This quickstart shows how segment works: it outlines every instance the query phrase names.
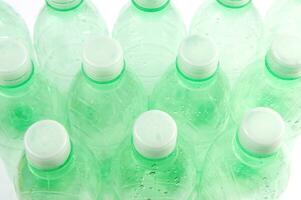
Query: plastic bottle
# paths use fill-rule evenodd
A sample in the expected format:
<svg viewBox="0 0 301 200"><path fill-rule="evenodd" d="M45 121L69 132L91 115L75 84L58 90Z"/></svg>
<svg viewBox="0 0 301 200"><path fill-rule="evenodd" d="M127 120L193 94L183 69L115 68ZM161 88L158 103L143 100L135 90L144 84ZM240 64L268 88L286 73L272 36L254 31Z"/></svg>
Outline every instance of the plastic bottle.
<svg viewBox="0 0 301 200"><path fill-rule="evenodd" d="M187 133L187 139L190 144L195 144L197 151L202 152L207 151L210 146L214 141L225 126L229 117L228 103L229 95L229 90L228 83L219 65L219 58L217 50L213 42L208 38L195 35L189 37L182 42L179 52L177 63L169 70L167 74L163 76L161 80L155 88L150 103L151 108L159 109L168 113L173 116L177 123L182 125L185 119L199 132L195 138ZM199 157L199 161L203 160ZM205 154L199 154L200 156Z"/></svg>
<svg viewBox="0 0 301 200"><path fill-rule="evenodd" d="M176 57L178 48L180 43L185 36L186 32L184 23L175 8L171 5L169 0L132 0L132 3L123 9L116 23L113 31L113 35L121 44L125 52L125 59L130 69L137 73L139 77L142 81L147 94L150 95L155 84L166 71L169 66L172 65Z"/></svg>
<svg viewBox="0 0 301 200"><path fill-rule="evenodd" d="M36 62L36 56L34 52L30 34L28 29L24 21L19 15L19 14L14 11L9 5L4 2L6 1L0 1L0 39L11 38L13 38L23 43L27 48L28 49L31 56L33 62Z"/></svg>
<svg viewBox="0 0 301 200"><path fill-rule="evenodd" d="M266 44L268 48L269 47L273 41L275 39L281 36L286 35L301 35L301 26L300 28L301 20L301 2L298 0L279 0L274 2L267 14L265 23L267 36L266 40Z"/></svg>
<svg viewBox="0 0 301 200"><path fill-rule="evenodd" d="M25 157L20 161L17 183L18 195L20 200L91 200L96 200L99 196L99 190L101 186L99 182L99 174L97 170L97 165L92 155L81 145L70 141L67 130L62 125L55 121L47 120L36 122L27 130L24 141L25 151Z"/></svg>
<svg viewBox="0 0 301 200"><path fill-rule="evenodd" d="M185 200L190 199L194 199L190 196L194 195L198 179L195 167L188 151L189 146L182 145L181 140L177 141L178 130L175 122L171 116L161 111L155 110L151 110L140 115L133 128L133 132L132 141L128 140L122 145L116 157L113 167L114 174L112 178L113 182L113 186L117 194L119 199L177 199Z"/></svg>
<svg viewBox="0 0 301 200"><path fill-rule="evenodd" d="M147 99L145 95L141 84L133 74L127 70L126 65L124 61L122 48L117 41L107 37L100 37L88 40L85 45L83 51L83 70L78 74L73 86L70 96L69 109L69 115L70 121L73 131L80 141L85 142L95 155L97 159L101 164L103 178L109 177L111 166L111 160L122 141L130 135L128 130L132 125L139 114L147 109Z"/></svg>
<svg viewBox="0 0 301 200"><path fill-rule="evenodd" d="M77 73L80 72L82 51L84 41L88 38L107 34L106 25L94 6L89 0L46 0L47 5L43 9L38 17L34 31L34 40L35 46L41 66L41 70L45 77L49 80L51 84L55 85L63 95L67 98L68 93L72 82Z"/></svg>
<svg viewBox="0 0 301 200"><path fill-rule="evenodd" d="M28 127L37 121L46 118L55 119L64 122L64 116L62 116L58 92L54 89L37 74L36 73L29 51L23 43L17 40L11 38L3 39L0 39L0 108L1 112L0 117L0 154L5 162L11 176L15 173L17 166L17 162L16 162L21 155L23 147L23 136Z"/></svg>
<svg viewBox="0 0 301 200"><path fill-rule="evenodd" d="M286 156L286 152L282 144L284 135L287 134L284 121L278 113L268 108L261 107L250 110L246 115L241 123L239 128L230 128L225 135L220 137L212 147L208 154L203 174L201 178L200 191L200 199L213 200L219 199L228 200L260 200L267 199L271 200L278 199L280 195L286 187L288 181L289 173L288 161Z"/></svg>
<svg viewBox="0 0 301 200"><path fill-rule="evenodd" d="M255 59L261 51L261 39L263 36L263 28L261 18L258 12L251 1L253 0L207 0L197 12L192 21L190 33L202 35L212 38L216 43L219 49L220 55L220 62L223 70L226 74L232 86L236 83L237 79L240 75L244 67Z"/></svg>
<svg viewBox="0 0 301 200"><path fill-rule="evenodd" d="M246 111L252 108L262 106L271 108L278 111L292 130L289 136L293 136L299 133L301 129L300 118L301 120L301 104L300 100L301 96L298 91L301 91L301 48L299 44L301 44L301 38L294 36L285 36L276 38L264 59L262 58L250 65L242 76L237 86L234 90L232 102L233 102L233 117L238 123Z"/></svg>

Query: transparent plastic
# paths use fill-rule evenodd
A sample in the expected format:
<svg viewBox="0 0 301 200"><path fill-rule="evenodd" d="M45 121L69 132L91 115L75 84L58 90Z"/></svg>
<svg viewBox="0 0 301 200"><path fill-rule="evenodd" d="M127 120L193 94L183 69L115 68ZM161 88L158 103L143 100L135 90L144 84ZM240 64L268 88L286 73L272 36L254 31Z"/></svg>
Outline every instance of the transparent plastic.
<svg viewBox="0 0 301 200"><path fill-rule="evenodd" d="M23 158L20 163L17 181L17 192L20 200L86 200L95 200L99 198L99 193L101 186L101 182L99 178L99 173L97 170L97 164L92 154L81 144L77 143L72 143L72 150L68 160L61 167L50 170L43 170L33 167L27 160L25 156Z"/></svg>
<svg viewBox="0 0 301 200"><path fill-rule="evenodd" d="M120 146L122 147L119 151L113 164L113 186L117 195L117 199L138 199L136 200L145 199L180 199L185 200L192 199L196 199L196 185L198 181L198 178L194 164L188 151L187 150L187 146L183 145L184 146L179 145L172 154L165 158L161 159L148 159L140 155L135 149L131 141L128 140Z"/></svg>
<svg viewBox="0 0 301 200"><path fill-rule="evenodd" d="M268 12L266 16L265 27L266 25L266 39L265 44L267 48L268 48L274 39L282 35L301 35L301 26L300 28L301 20L301 2L298 0L277 0L279 1L275 1L271 8Z"/></svg>
<svg viewBox="0 0 301 200"><path fill-rule="evenodd" d="M79 73L73 85L69 103L69 117L72 128L75 135L78 138L88 146L102 165L101 169L103 178L109 177L110 173L111 163L112 158L121 143L125 138L129 137L128 130L133 124L136 117L147 108L147 100L142 87L135 76L126 70L124 70L120 76L109 82L98 82L94 81L85 75L83 72Z"/></svg>
<svg viewBox="0 0 301 200"><path fill-rule="evenodd" d="M223 73L219 68L215 74L207 79L201 80L192 80L184 76L177 67L173 67L161 80L155 88L152 97L151 95L150 106L152 108L159 109L168 113L175 118L177 124L183 126L188 123L191 127L190 129L195 131L182 132L185 134L188 143L195 143L196 151L201 152L206 152L218 135L223 129L227 123L229 116L228 104L229 96L229 90L228 83L225 78ZM193 136L192 132L197 132L197 135ZM197 154L202 157L203 157L202 153ZM201 157L199 161L201 165L202 161ZM201 169L200 165L198 168Z"/></svg>
<svg viewBox="0 0 301 200"><path fill-rule="evenodd" d="M195 15L191 25L190 33L210 37L215 41L219 49L220 57L220 62L223 70L226 74L230 82L231 87L235 84L243 69L251 62L256 59L261 50L261 39L263 36L263 27L260 15L252 3L247 4L241 7L228 7L220 3L216 0L209 0L202 5Z"/></svg>
<svg viewBox="0 0 301 200"><path fill-rule="evenodd" d="M14 10L3 1L0 1L0 38L8 38L8 37L17 39L17 40L21 41L26 45L28 49L32 49L31 40L31 39L28 28L23 20Z"/></svg>
<svg viewBox="0 0 301 200"><path fill-rule="evenodd" d="M80 70L82 58L82 52L83 44L87 38L100 36L107 34L106 26L102 18L98 13L96 9L89 0L83 0L78 6L65 10L58 10L48 5L44 7L39 16L36 23L34 33L34 40L35 46L41 66L42 73L66 98L72 82L76 75Z"/></svg>
<svg viewBox="0 0 301 200"><path fill-rule="evenodd" d="M175 8L171 4L167 4L159 9L155 10L145 10L132 3L131 5L127 5L122 11L115 25L113 32L113 37L117 39L121 44L125 53L125 59L130 69L137 74L140 79L143 82L147 95L150 95L155 84L166 71L168 68L175 60L180 42L184 39L186 32L184 24Z"/></svg>
<svg viewBox="0 0 301 200"><path fill-rule="evenodd" d="M288 137L292 137L300 133L301 127L300 121L301 117L300 110L301 108L300 95L297 91L301 90L301 78L289 79L285 79L278 76L271 72L267 66L265 59L261 59L249 66L245 72L239 80L239 84L235 87L233 97L232 99L233 105L232 115L236 122L239 122L245 113L248 109L261 106L264 107L268 107L272 108L281 114L284 119L292 130L288 136Z"/></svg>
<svg viewBox="0 0 301 200"><path fill-rule="evenodd" d="M280 195L285 189L287 185L289 174L289 162L287 159L285 150L281 149L275 153L270 155L264 156L253 154L245 150L240 144L235 135L237 129L232 128L217 140L215 144L211 148L205 162L204 172L201 179L199 199L214 200L222 199L225 200L261 200L265 199L270 200L279 199Z"/></svg>

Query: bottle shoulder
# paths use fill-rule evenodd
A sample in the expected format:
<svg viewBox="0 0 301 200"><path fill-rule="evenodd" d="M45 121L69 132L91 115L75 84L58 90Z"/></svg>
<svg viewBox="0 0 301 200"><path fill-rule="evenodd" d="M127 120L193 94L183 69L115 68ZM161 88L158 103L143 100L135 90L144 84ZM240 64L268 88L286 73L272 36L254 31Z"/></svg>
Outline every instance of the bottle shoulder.
<svg viewBox="0 0 301 200"><path fill-rule="evenodd" d="M188 199L188 197L193 191L198 181L198 179L194 165L189 157L181 147L177 148L175 152L167 158L159 160L150 160L142 157L134 150L129 140L119 152L114 162L114 171L116 172L113 179L115 189L120 196L129 197L134 194L136 190L141 190L139 198L148 198L148 190L152 191L152 197L161 198L165 196L173 199L177 198L184 199Z"/></svg>
<svg viewBox="0 0 301 200"><path fill-rule="evenodd" d="M266 158L259 158L247 155L237 155L241 153L234 151L233 136L229 140L229 135L226 137L222 135L211 148L209 152L205 163L204 172L202 176L201 191L201 197L205 198L209 194L214 194L216 198L221 198L223 194L226 199L257 199L256 195L267 195L270 197L277 197L285 187L288 180L289 166L285 151L281 150L276 154ZM248 189L252 186L252 192ZM271 193L271 191L278 191L275 193ZM214 189L215 193L212 193Z"/></svg>
<svg viewBox="0 0 301 200"><path fill-rule="evenodd" d="M66 199L78 198L82 195L86 195L88 194L95 197L97 196L96 191L99 190L99 175L97 169L97 165L94 158L91 153L84 148L78 146L73 145L73 149L72 154L69 159L64 165L59 168L54 170L44 171L35 169L31 167L24 156L20 162L19 167L18 173L17 184L20 195L26 198L31 198L36 195L49 196L53 196L58 195L55 199L62 200ZM59 191L65 191L62 193Z"/></svg>
<svg viewBox="0 0 301 200"><path fill-rule="evenodd" d="M48 36L50 34L57 34L59 35L70 34L70 38L72 36L72 32L76 31L77 32L81 31L82 32L90 32L94 31L100 34L108 34L107 26L103 18L100 14L96 9L92 3L85 1L78 7L73 10L67 11L59 11L52 8L46 5L41 11L37 19L34 29L34 35L35 39ZM64 36L68 38L68 35Z"/></svg>

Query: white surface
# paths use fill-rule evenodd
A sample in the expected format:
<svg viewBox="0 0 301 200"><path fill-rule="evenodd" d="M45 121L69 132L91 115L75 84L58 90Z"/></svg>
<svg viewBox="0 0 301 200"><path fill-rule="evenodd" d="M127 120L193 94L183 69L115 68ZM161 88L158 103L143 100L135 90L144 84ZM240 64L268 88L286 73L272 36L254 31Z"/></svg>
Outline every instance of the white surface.
<svg viewBox="0 0 301 200"><path fill-rule="evenodd" d="M154 159L158 159L166 157L170 155L174 150L176 146L177 140L177 127L176 123L172 117L168 114L164 112L157 110L152 110L144 113L139 116L135 123L134 128L133 142L136 149L143 157Z"/></svg>
<svg viewBox="0 0 301 200"><path fill-rule="evenodd" d="M238 136L240 143L246 150L255 154L268 155L276 152L283 143L284 136L286 128L284 122L282 118L278 113L273 110L269 108L260 107L251 110L245 115L242 123L240 129Z"/></svg>
<svg viewBox="0 0 301 200"><path fill-rule="evenodd" d="M301 38L297 36L285 35L286 36L281 36L274 41L268 54L267 60L270 70L272 71L279 76L285 78L297 78L301 76Z"/></svg>
<svg viewBox="0 0 301 200"><path fill-rule="evenodd" d="M111 81L118 77L122 71L124 67L124 60L122 47L120 45L116 40L103 36L105 37L99 37L87 40L85 44L83 50L83 68L87 76L96 81L103 82Z"/></svg>
<svg viewBox="0 0 301 200"><path fill-rule="evenodd" d="M178 66L181 72L191 79L204 79L208 78L214 74L217 68L219 60L218 53L217 49L213 41L208 38L195 35L188 37L181 43L178 58Z"/></svg>
<svg viewBox="0 0 301 200"><path fill-rule="evenodd" d="M32 65L28 50L27 49L23 44L16 40L8 38L0 39L0 85L7 86L14 86L19 84L28 79L32 71Z"/></svg>
<svg viewBox="0 0 301 200"><path fill-rule="evenodd" d="M291 176L289 186L287 190L283 196L282 200L301 200L301 192L300 188L301 182L301 162L300 158L301 150L301 139L299 138L294 147L292 154L292 163ZM32 30L37 16L40 10L44 3L44 0L4 0L14 7L25 19L29 26L31 31ZM92 0L97 6L107 22L110 29L112 28L121 8L130 0ZM180 11L183 17L186 24L189 25L193 15L204 0L171 0L177 7ZM263 15L265 14L271 4L273 0L253 0L255 4ZM3 183L1 183L2 177L0 180L0 199L9 200L11 199L6 198L7 193L1 192L2 191L7 191L2 187Z"/></svg>
<svg viewBox="0 0 301 200"><path fill-rule="evenodd" d="M69 136L65 128L59 123L55 121L49 120L44 120L35 123L29 128L25 134L24 141L25 153L27 158L31 165L39 169L54 169L59 167L65 163L69 157L71 150L71 146Z"/></svg>

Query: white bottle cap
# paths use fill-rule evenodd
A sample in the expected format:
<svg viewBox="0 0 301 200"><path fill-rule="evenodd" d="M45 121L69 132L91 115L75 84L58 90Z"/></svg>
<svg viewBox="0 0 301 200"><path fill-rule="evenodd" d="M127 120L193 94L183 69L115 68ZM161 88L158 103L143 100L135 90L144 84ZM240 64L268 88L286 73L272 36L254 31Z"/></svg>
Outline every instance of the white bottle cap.
<svg viewBox="0 0 301 200"><path fill-rule="evenodd" d="M204 79L208 78L213 75L216 71L218 66L219 59L218 52L216 47L214 43L208 38L195 35L187 38L183 41L180 47L179 52L177 63L179 69L183 74L189 78L194 79Z"/></svg>
<svg viewBox="0 0 301 200"><path fill-rule="evenodd" d="M283 137L285 133L285 124L282 118L278 113L271 109L267 108L260 107L251 110L246 114L242 122L238 135L239 141L243 148L250 152L255 154L266 155L272 154L278 150L282 143Z"/></svg>
<svg viewBox="0 0 301 200"><path fill-rule="evenodd" d="M171 154L174 150L176 146L177 140L177 126L174 120L171 116L164 112L157 110L152 110L142 114L136 121L134 127L133 143L137 151L143 156L147 158L154 159L158 159L166 157Z"/></svg>
<svg viewBox="0 0 301 200"><path fill-rule="evenodd" d="M99 82L105 82L112 81L120 75L124 68L124 60L122 47L120 45L117 41L108 37L96 37L98 38L89 39L85 44L83 50L83 69L87 76L93 80Z"/></svg>
<svg viewBox="0 0 301 200"><path fill-rule="evenodd" d="M26 156L30 164L37 169L48 170L57 168L61 166L68 160L71 150L71 146L68 134L65 128L59 123L55 121L49 120L46 120L37 122L30 127L27 131L25 135L24 141L25 149Z"/></svg>
<svg viewBox="0 0 301 200"><path fill-rule="evenodd" d="M170 1L168 0L134 0L134 4L135 3L140 7L147 9L156 9L160 8L165 5Z"/></svg>
<svg viewBox="0 0 301 200"><path fill-rule="evenodd" d="M240 7L244 6L250 2L252 0L216 0L218 1L224 5L231 7Z"/></svg>
<svg viewBox="0 0 301 200"><path fill-rule="evenodd" d="M270 70L275 74L283 78L294 79L292 78L297 78L301 77L301 37L295 36L281 36L274 41L267 55L267 64Z"/></svg>
<svg viewBox="0 0 301 200"><path fill-rule="evenodd" d="M5 86L14 86L22 83L28 79L32 72L32 64L28 50L22 43L16 40L10 38L6 39L0 39L0 85Z"/></svg>
<svg viewBox="0 0 301 200"><path fill-rule="evenodd" d="M46 0L47 3L52 7L56 9L63 10L70 9L75 7L79 5L83 0Z"/></svg>

